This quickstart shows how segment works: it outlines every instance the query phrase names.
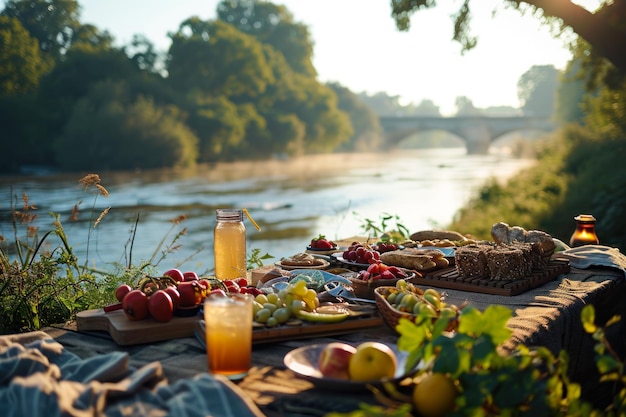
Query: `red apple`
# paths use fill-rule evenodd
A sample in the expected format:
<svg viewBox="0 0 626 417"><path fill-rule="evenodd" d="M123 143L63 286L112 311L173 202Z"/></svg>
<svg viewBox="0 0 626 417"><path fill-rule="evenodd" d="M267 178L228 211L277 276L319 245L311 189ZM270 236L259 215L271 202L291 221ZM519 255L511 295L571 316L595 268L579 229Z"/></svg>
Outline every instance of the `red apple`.
<svg viewBox="0 0 626 417"><path fill-rule="evenodd" d="M349 375L348 371L349 367L350 359L356 351L355 347L346 343L337 342L333 342L326 345L322 350L318 359L318 368L324 377L343 379L348 379Z"/></svg>

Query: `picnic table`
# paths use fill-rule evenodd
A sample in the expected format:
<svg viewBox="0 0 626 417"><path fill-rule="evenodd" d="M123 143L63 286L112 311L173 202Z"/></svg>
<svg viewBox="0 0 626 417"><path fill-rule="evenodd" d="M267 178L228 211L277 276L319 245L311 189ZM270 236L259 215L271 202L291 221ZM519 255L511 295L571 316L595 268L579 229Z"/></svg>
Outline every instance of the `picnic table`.
<svg viewBox="0 0 626 417"><path fill-rule="evenodd" d="M626 313L626 287L624 271L619 269L592 265L584 268L570 267L569 271L538 287L518 295L508 296L450 289L444 289L448 302L458 304L468 303L481 310L495 303L506 306L514 312L508 324L514 335L502 348L513 349L518 343L530 346L546 346L556 354L565 349L570 355L570 374L573 379L582 383L585 390L594 390L592 375L596 372L593 357L594 340L583 331L579 313L585 305L591 304L595 306L599 324L613 315ZM322 416L331 411L347 412L358 408L361 402L376 404L375 396L369 390L344 391L326 389L296 375L283 364L284 356L293 349L313 344L339 341L357 344L363 341L374 340L394 344L398 337L394 330L383 323L372 327L330 336L315 336L262 343L253 345L252 361L253 365L248 376L235 383L219 380L231 389L235 399L230 404L241 402L252 415L279 416ZM129 367L137 369L158 363L167 384L193 380L207 373L206 350L196 337L186 337L146 344L119 346L104 332L78 332L70 326L63 325L44 329L34 338L44 335L59 343L65 350L82 359L96 358L116 351L127 355ZM625 332L619 330L615 344L624 343Z"/></svg>

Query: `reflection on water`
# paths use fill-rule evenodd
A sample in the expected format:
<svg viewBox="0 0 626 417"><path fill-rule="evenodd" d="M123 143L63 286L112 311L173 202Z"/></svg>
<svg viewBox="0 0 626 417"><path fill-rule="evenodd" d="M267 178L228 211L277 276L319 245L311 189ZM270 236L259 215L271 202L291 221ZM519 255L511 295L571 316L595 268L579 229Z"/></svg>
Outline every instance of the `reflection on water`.
<svg viewBox="0 0 626 417"><path fill-rule="evenodd" d="M194 172L100 173L102 184L111 194L108 198L86 194L77 182L81 175L17 178L0 178L0 233L12 241L12 226L8 215L10 196L21 207L21 194L26 193L39 212L37 223L41 235L53 227L50 212L59 213L71 244L81 260L102 268L113 262L127 262L131 245L129 241L136 219L138 223L132 246L132 263L159 257L158 244L165 238L163 249L183 226L188 232L174 244L182 246L160 263L160 270L175 266L200 272L212 271L212 237L216 208L225 207L247 208L262 229L260 233L247 221L248 251L258 248L278 259L304 250L310 239L320 233L334 239L362 234L363 219L378 220L382 213L396 214L410 231L444 227L449 223L456 212L488 178L495 177L504 180L533 161L513 159L505 155L465 156L465 148L449 149L412 150L382 154L348 154L310 157L294 160L223 164ZM79 222L68 222L69 214L77 202L81 210ZM101 211L110 206L110 211L96 228L89 228ZM187 217L180 227L173 227L171 220L182 214Z"/></svg>

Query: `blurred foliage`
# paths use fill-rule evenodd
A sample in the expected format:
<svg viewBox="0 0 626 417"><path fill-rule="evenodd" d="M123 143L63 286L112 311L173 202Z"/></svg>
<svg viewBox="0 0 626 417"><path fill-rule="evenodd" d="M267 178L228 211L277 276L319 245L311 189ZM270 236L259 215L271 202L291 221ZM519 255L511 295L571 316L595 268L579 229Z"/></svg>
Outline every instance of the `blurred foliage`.
<svg viewBox="0 0 626 417"><path fill-rule="evenodd" d="M307 26L297 22L285 7L258 0L222 1L217 7L218 19L205 21L192 16L181 22L177 31L169 34L172 42L168 51L157 51L148 39L138 34L127 46L115 47L112 35L92 25L80 24L78 2L71 0L10 0L0 15L0 57L10 65L0 66L0 121L4 121L0 144L11 152L0 172L19 172L21 166L31 164L71 171L83 170L172 168L219 161L269 158L279 154L288 156L358 149L379 143L381 134L375 114L362 111L362 103L350 99L340 105L336 90L319 82L312 63L313 45ZM85 140L80 158L75 157L81 135ZM353 136L357 124L359 135Z"/></svg>
<svg viewBox="0 0 626 417"><path fill-rule="evenodd" d="M552 117L555 110L556 94L559 84L559 71L552 65L534 65L520 77L517 85L518 91L518 96L525 114L535 116Z"/></svg>
<svg viewBox="0 0 626 417"><path fill-rule="evenodd" d="M504 183L494 179L483 187L467 206L458 212L450 227L483 239L489 239L492 224L502 221L529 229L535 228L548 231L554 236L567 243L575 227L574 217L580 213L593 214L597 219L596 230L602 244L614 246L626 251L626 237L623 232L626 228L626 191L623 186L626 170L623 162L626 157L626 81L618 88L602 87L594 94L586 94L577 105L581 106L585 114L579 123L570 123L537 148L537 164Z"/></svg>

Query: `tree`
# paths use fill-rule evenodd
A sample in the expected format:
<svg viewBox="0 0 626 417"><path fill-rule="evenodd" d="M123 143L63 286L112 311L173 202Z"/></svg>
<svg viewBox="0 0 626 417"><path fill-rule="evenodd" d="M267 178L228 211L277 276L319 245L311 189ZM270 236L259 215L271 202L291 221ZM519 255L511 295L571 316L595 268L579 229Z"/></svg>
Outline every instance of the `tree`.
<svg viewBox="0 0 626 417"><path fill-rule="evenodd" d="M342 145L342 149L362 151L370 152L377 149L380 145L382 140L382 130L379 119L371 108L362 101L357 95L347 88L337 83L329 83L328 86L337 94L339 108L344 111L349 115L351 124L354 130L354 133L349 140Z"/></svg>
<svg viewBox="0 0 626 417"><path fill-rule="evenodd" d="M559 71L552 65L535 65L523 74L517 82L518 96L525 114L535 116L550 117L554 114L555 108L556 93L559 86Z"/></svg>
<svg viewBox="0 0 626 417"><path fill-rule="evenodd" d="M232 26L221 21L203 21L195 16L181 23L178 31L171 35L172 41L169 52L168 71L170 84L180 91L187 92L198 90L215 96L224 95L234 102L243 102L259 96L265 92L268 84L274 81L266 61L262 44L252 37L239 31Z"/></svg>
<svg viewBox="0 0 626 417"><path fill-rule="evenodd" d="M69 48L73 35L73 31L79 27L79 3L75 0L8 0L2 15L17 18L31 35L38 39L40 49L56 60Z"/></svg>
<svg viewBox="0 0 626 417"><path fill-rule="evenodd" d="M140 95L135 97L128 93L130 89L125 85L125 81L107 81L96 83L86 96L77 101L63 133L56 144L56 161L62 168L70 170L125 170L186 167L195 165L197 154L197 138L184 123L184 118L180 111L173 106L158 106L149 98Z"/></svg>
<svg viewBox="0 0 626 417"><path fill-rule="evenodd" d="M455 105L457 110L456 113L457 116L474 116L482 114L481 110L475 107L471 99L465 96L460 96L455 99Z"/></svg>
<svg viewBox="0 0 626 417"><path fill-rule="evenodd" d="M619 73L626 73L626 4L626 0L602 0L600 8L593 12L572 1L566 0L503 0L504 4L516 8L523 12L531 12L546 19L548 23L560 25L562 29L568 28L585 40L589 47L588 53L596 63L602 57L609 61ZM472 49L477 44L477 39L471 35L471 12L468 0L464 0L460 6L457 13L453 15L454 25L454 40L461 43L463 51ZM392 15L399 30L408 30L410 26L410 18L413 13L419 10L433 7L438 3L434 0L391 0Z"/></svg>
<svg viewBox="0 0 626 417"><path fill-rule="evenodd" d="M588 92L586 86L587 82L582 74L581 63L581 58L576 57L568 63L561 76L561 80L556 93L556 118L560 123L577 122L582 123L584 115L582 107L585 96L592 93Z"/></svg>
<svg viewBox="0 0 626 417"><path fill-rule="evenodd" d="M20 22L15 18L0 15L0 63L0 96L15 95L21 95L35 92L39 84L40 77L47 70L47 66L41 58L37 40L29 35Z"/></svg>
<svg viewBox="0 0 626 417"><path fill-rule="evenodd" d="M294 22L293 16L285 6L257 0L224 0L218 4L217 13L219 19L232 25L240 31L254 37L261 42L270 45L284 56L291 68L295 71L311 77L316 77L316 71L312 63L313 48L308 28L306 25Z"/></svg>

